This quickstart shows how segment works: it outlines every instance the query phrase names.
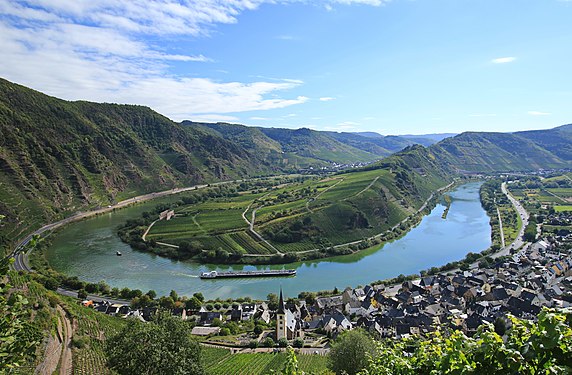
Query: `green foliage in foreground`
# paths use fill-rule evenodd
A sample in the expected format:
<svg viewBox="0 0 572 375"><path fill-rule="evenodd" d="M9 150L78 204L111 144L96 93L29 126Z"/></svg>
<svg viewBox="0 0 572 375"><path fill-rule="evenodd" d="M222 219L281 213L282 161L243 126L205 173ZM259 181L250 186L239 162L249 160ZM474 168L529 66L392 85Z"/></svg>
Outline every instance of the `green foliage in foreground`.
<svg viewBox="0 0 572 375"><path fill-rule="evenodd" d="M343 332L335 341L332 345L329 356L330 364L331 369L339 374L342 373L350 375L354 375L364 368L368 365L368 357L375 357L375 342L366 332L360 329L355 330Z"/></svg>
<svg viewBox="0 0 572 375"><path fill-rule="evenodd" d="M454 374L572 374L572 310L556 311L544 309L539 315L537 323L509 317L510 321L507 325L512 327L505 331L500 327L495 327L491 324L481 326L477 334L471 338L458 331L446 336L438 332L425 341L406 340L402 341L385 341L381 343L375 356L371 356L369 366L360 374L367 375Z"/></svg>
<svg viewBox="0 0 572 375"><path fill-rule="evenodd" d="M109 339L106 348L108 359L108 364L111 369L122 375L141 374L203 375L204 371L201 361L201 349L198 343L190 337L190 331L187 323L177 318L168 316L160 316L155 323L142 323L136 320L130 320L126 326L116 335Z"/></svg>
<svg viewBox="0 0 572 375"><path fill-rule="evenodd" d="M28 360L33 357L37 346L41 338L41 335L38 330L27 322L28 311L27 307L28 303L27 299L21 294L11 291L12 286L8 282L7 275L10 262L9 258L0 259L0 374L8 373L17 368L27 363Z"/></svg>

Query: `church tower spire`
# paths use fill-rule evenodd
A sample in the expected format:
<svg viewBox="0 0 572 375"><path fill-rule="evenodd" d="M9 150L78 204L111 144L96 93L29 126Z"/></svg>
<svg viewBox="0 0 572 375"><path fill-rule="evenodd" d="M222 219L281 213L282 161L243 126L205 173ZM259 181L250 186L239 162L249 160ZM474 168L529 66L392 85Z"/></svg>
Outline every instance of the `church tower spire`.
<svg viewBox="0 0 572 375"><path fill-rule="evenodd" d="M280 287L280 292L279 303L278 308L276 312L276 339L278 340L282 338L287 338L287 324L285 306L283 296L282 287Z"/></svg>

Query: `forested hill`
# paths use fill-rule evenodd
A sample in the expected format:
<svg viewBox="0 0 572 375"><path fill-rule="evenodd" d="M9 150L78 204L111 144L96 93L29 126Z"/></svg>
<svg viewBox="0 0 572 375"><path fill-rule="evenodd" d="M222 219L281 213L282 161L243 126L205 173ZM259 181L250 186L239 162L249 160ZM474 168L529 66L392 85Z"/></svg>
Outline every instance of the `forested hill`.
<svg viewBox="0 0 572 375"><path fill-rule="evenodd" d="M525 171L556 168L572 168L572 127L568 125L552 129L510 133L472 132L466 132L444 140L430 147L431 153L445 166L453 170L464 172L486 172Z"/></svg>
<svg viewBox="0 0 572 375"><path fill-rule="evenodd" d="M0 79L0 214L6 216L0 232L12 240L31 225L48 222L64 213L101 205L141 193L166 189L179 185L234 178L280 171L257 154L236 143L198 129L181 126L146 107L138 106L64 101L4 80Z"/></svg>
<svg viewBox="0 0 572 375"><path fill-rule="evenodd" d="M326 165L332 162L341 163L369 162L377 160L415 144L421 144L427 146L436 142L431 140L422 138L408 138L397 136L384 136L373 132L376 136L345 132L317 131L305 128L297 129L291 129L264 127L253 127L236 124L220 123L201 123L183 120L182 125L213 132L222 137L252 148L272 159L280 159L284 162L288 161L303 167L321 165Z"/></svg>

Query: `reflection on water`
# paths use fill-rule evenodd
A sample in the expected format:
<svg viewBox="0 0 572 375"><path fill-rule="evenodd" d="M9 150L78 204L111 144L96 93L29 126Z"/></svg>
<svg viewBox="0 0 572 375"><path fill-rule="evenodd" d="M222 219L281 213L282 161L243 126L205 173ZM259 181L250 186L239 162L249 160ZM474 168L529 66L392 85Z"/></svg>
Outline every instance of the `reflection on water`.
<svg viewBox="0 0 572 375"><path fill-rule="evenodd" d="M295 296L302 291L316 291L358 285L403 274L407 275L463 258L469 252L479 252L490 246L490 233L489 220L479 201L479 183L467 183L448 193L453 199L446 220L441 217L446 206L440 204L414 228L402 238L390 243L352 255L330 258L324 260L290 264L285 267L297 269L297 276L288 278L265 278L202 280L197 277L200 272L211 270L282 268L284 266L253 266L201 265L190 262L174 261L149 254L134 251L116 237L116 227L129 218L136 217L158 202L148 203L70 225L52 238L53 244L48 253L48 259L53 268L68 275L77 275L80 279L92 282L103 280L113 287L127 287L146 291L153 288L160 295L176 290L181 296L201 292L208 298L237 298L241 296L264 298L270 293L276 293L281 285L287 296ZM115 251L120 251L124 256L116 257Z"/></svg>

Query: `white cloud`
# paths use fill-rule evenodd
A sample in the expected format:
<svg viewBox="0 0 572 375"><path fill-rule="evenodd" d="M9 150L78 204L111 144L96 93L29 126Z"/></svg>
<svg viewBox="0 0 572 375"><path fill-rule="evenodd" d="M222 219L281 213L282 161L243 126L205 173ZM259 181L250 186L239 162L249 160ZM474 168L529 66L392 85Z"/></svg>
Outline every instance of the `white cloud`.
<svg viewBox="0 0 572 375"><path fill-rule="evenodd" d="M204 77L190 77L173 73L172 63L207 63L212 60L198 51L185 54L169 51L164 42L174 36L179 38L208 36L215 25L236 23L241 12L257 9L263 3L280 4L299 0L198 0L194 1L164 0L129 1L105 0L0 0L0 44L2 51L0 62L0 76L65 99L114 102L146 105L176 120L197 118L234 121L234 117L223 114L289 107L309 100L301 94L285 98L278 94L302 86L302 81L289 78L257 78L249 82L222 82ZM323 4L355 4L382 5L382 0L323 0Z"/></svg>
<svg viewBox="0 0 572 375"><path fill-rule="evenodd" d="M351 121L345 121L333 126L328 126L324 128L325 130L332 131L344 132L351 131L356 131L360 130L357 128L361 125L359 123Z"/></svg>
<svg viewBox="0 0 572 375"><path fill-rule="evenodd" d="M322 101L326 102L327 101L331 101L337 99L333 97L320 97L319 100Z"/></svg>
<svg viewBox="0 0 572 375"><path fill-rule="evenodd" d="M234 122L239 121L239 118L234 116L229 116L214 114L203 114L205 115L201 115L193 116L187 120L190 120L196 122Z"/></svg>
<svg viewBox="0 0 572 375"><path fill-rule="evenodd" d="M502 64L514 62L516 59L516 57L499 57L501 58L496 58L490 61L493 63L496 64Z"/></svg>
<svg viewBox="0 0 572 375"><path fill-rule="evenodd" d="M254 116L249 118L250 120L259 121L267 121L271 120L270 118L257 116Z"/></svg>
<svg viewBox="0 0 572 375"><path fill-rule="evenodd" d="M542 116L549 115L552 113L537 111L528 111L527 114L534 116Z"/></svg>

